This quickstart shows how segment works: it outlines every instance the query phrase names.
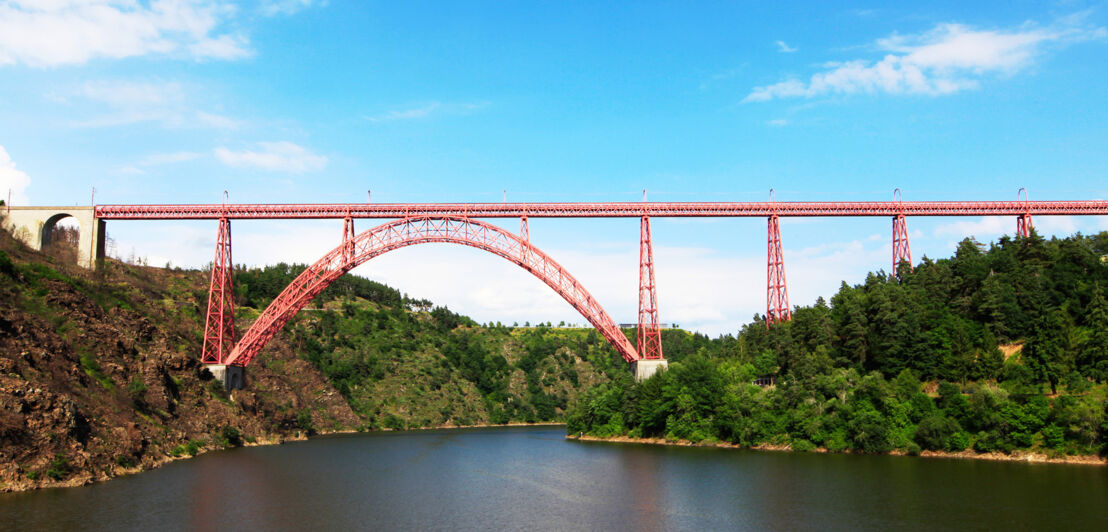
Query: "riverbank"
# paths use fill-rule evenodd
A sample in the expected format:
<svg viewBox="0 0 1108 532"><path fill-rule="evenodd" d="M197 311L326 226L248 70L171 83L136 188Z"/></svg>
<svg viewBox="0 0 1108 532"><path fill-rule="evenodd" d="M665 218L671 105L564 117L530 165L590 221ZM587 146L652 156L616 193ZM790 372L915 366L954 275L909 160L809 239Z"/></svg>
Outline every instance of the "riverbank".
<svg viewBox="0 0 1108 532"><path fill-rule="evenodd" d="M1108 459L1097 456L1084 455L1052 457L1044 453L1022 452L1007 454L998 452L980 453L970 450L958 452L934 451L922 451L918 457L1017 462L1103 466L1108 465ZM628 436L600 437L588 435L567 435L566 439L572 440L598 442L693 447L704 447L784 452L794 452L791 446L766 444L751 447L725 442L693 442L686 440L669 440L662 438L633 438ZM831 453L828 449L820 447L806 452ZM896 455L909 455L903 451L894 451L887 454Z"/></svg>
<svg viewBox="0 0 1108 532"><path fill-rule="evenodd" d="M47 488L64 488L85 486L121 477L154 470L172 462L191 459L210 452L216 452L228 449L201 447L192 455L181 454L177 456L167 455L155 458L150 462L130 467L116 466L108 470L94 473L86 471L73 473L72 477L55 481L48 479L26 479L14 478L0 484L0 493L8 493L28 491ZM311 436L299 432L293 435L270 434L251 441L243 442L243 447L250 447L280 445L288 442L305 441L312 437L373 431L361 431L350 429L319 431ZM447 424L403 430L393 429L382 429L375 432L397 432L510 427L527 427L564 426L564 423L550 422L529 423L523 422L513 422L504 424L485 424L461 425Z"/></svg>

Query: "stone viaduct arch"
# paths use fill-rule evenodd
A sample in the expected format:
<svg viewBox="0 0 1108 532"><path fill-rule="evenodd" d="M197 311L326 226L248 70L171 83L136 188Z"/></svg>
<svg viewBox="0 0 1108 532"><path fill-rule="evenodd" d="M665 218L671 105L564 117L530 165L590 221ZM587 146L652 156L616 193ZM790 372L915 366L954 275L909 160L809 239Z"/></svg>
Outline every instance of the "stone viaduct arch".
<svg viewBox="0 0 1108 532"><path fill-rule="evenodd" d="M30 247L40 252L50 240L52 232L58 222L67 217L73 217L81 227L78 245L78 265L87 268L94 268L100 259L105 257L105 221L95 217L94 207L75 207L5 207L0 210L4 227Z"/></svg>

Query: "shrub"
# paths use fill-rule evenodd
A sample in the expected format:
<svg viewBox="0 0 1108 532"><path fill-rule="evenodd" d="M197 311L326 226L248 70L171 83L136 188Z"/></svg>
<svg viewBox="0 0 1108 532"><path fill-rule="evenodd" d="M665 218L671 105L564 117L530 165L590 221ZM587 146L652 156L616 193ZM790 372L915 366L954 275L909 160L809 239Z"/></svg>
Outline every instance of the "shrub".
<svg viewBox="0 0 1108 532"><path fill-rule="evenodd" d="M945 417L936 415L925 418L919 424L915 433L914 439L923 449L932 450L947 450L950 438L962 428L955 421Z"/></svg>
<svg viewBox="0 0 1108 532"><path fill-rule="evenodd" d="M1043 437L1043 443L1044 447L1055 449L1060 449L1064 442L1064 430L1060 427L1054 424L1052 424L1040 430Z"/></svg>
<svg viewBox="0 0 1108 532"><path fill-rule="evenodd" d="M221 431L220 436L221 442L224 447L241 447L243 444L243 440L241 432L235 427L227 425Z"/></svg>
<svg viewBox="0 0 1108 532"><path fill-rule="evenodd" d="M299 427L310 435L315 433L311 411L305 408L299 412L297 416L297 424Z"/></svg>
<svg viewBox="0 0 1108 532"><path fill-rule="evenodd" d="M50 464L50 469L46 470L46 475L55 480L61 480L69 475L72 471L72 467L67 458L64 454L55 456L55 457Z"/></svg>
<svg viewBox="0 0 1108 532"><path fill-rule="evenodd" d="M791 443L792 450L802 452L810 452L816 449L816 445L810 441L805 439L796 439Z"/></svg>

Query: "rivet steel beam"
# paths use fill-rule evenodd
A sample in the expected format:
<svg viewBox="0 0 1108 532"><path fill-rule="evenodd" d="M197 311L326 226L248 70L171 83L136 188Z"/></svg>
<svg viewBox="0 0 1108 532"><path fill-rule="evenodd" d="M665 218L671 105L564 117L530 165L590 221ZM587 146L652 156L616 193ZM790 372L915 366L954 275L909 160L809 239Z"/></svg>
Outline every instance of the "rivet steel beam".
<svg viewBox="0 0 1108 532"><path fill-rule="evenodd" d="M1108 201L1100 200L1080 201L1022 201L847 202L645 202L571 203L459 203L333 204L265 204L131 205L95 205L95 215L104 220L201 219L270 219L381 218L390 219L427 216L455 216L467 218L572 218L595 217L707 217L826 216L837 217L868 216L955 216L1108 215Z"/></svg>

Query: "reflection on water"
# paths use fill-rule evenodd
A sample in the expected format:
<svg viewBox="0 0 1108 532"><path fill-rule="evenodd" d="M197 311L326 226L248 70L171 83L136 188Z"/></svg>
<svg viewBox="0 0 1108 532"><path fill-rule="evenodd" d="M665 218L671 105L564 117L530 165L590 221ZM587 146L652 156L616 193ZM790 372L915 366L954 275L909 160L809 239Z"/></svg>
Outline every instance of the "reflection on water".
<svg viewBox="0 0 1108 532"><path fill-rule="evenodd" d="M1101 467L982 462L879 456L821 455L591 443L566 441L560 428L541 427L348 435L319 438L306 442L212 453L153 471L92 486L0 495L0 528L18 530L229 530L376 529L384 530L796 530L981 529L1108 530L1108 471Z"/></svg>

